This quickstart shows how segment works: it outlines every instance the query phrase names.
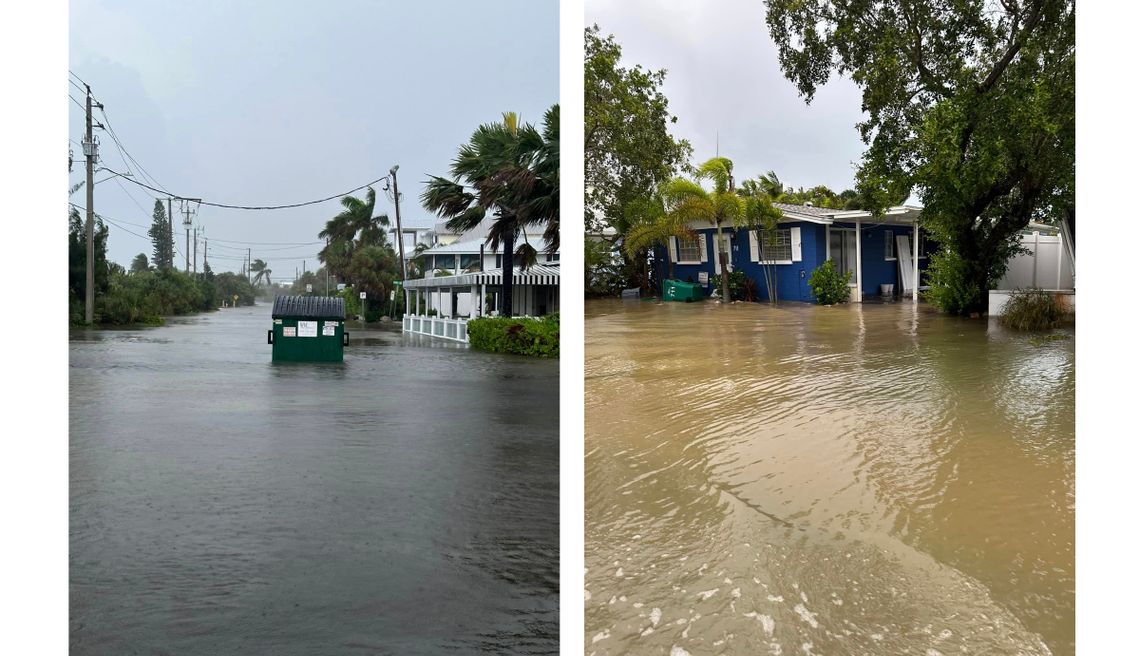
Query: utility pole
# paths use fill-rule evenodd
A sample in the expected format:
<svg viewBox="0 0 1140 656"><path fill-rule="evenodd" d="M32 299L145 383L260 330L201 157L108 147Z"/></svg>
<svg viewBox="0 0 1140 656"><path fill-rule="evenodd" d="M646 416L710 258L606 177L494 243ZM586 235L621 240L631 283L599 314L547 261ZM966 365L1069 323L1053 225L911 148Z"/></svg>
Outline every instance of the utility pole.
<svg viewBox="0 0 1140 656"><path fill-rule="evenodd" d="M326 272L326 297L329 296L329 272L327 262L325 266ZM326 238L326 251L329 243L329 238Z"/></svg>
<svg viewBox="0 0 1140 656"><path fill-rule="evenodd" d="M185 200L181 201L184 217L183 224L186 234L185 268L186 273L190 273L190 257L191 253L190 244L190 230L191 222L189 216L189 209Z"/></svg>
<svg viewBox="0 0 1140 656"><path fill-rule="evenodd" d="M392 177L393 193L394 198L397 228L400 260L401 261L403 281L407 281L407 271L400 211L400 195L398 190L397 173L399 166L398 164L389 169ZM407 291L404 284L400 284L405 297L405 312L408 306L407 303Z"/></svg>
<svg viewBox="0 0 1140 656"><path fill-rule="evenodd" d="M193 272L196 276L197 270L197 252L198 234L198 230L195 226L194 231L194 236L193 259Z"/></svg>
<svg viewBox="0 0 1140 656"><path fill-rule="evenodd" d="M93 323L94 298L94 213L93 206L94 202L93 183L94 164L97 156L97 146L93 138L92 121L92 99L89 85L86 89L86 138L83 145L86 157L86 191L87 211L85 231L86 237L86 275L85 298L85 323L89 325Z"/></svg>
<svg viewBox="0 0 1140 656"><path fill-rule="evenodd" d="M204 273L208 268L208 239L204 239L203 267Z"/></svg>
<svg viewBox="0 0 1140 656"><path fill-rule="evenodd" d="M247 248L247 258L246 267L247 281L252 285L251 278L251 248Z"/></svg>
<svg viewBox="0 0 1140 656"><path fill-rule="evenodd" d="M172 205L172 197L168 197L168 213L169 235L165 247L167 251L167 264L172 270L174 266L174 235Z"/></svg>

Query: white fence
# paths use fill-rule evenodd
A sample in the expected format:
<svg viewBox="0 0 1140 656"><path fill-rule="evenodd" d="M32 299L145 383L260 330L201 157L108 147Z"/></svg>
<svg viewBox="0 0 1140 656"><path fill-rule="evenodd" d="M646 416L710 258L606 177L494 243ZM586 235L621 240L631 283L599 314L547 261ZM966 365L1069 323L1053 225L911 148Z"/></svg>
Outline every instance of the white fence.
<svg viewBox="0 0 1140 656"><path fill-rule="evenodd" d="M406 332L425 335L467 343L467 318L452 318L433 316L411 315L406 314L403 318L403 331Z"/></svg>
<svg viewBox="0 0 1140 656"><path fill-rule="evenodd" d="M1009 290L1034 287L1050 290L1071 290L1075 288L1074 267L1060 236L1047 236L1036 232L1022 237L1021 245L1029 250L1030 254L1020 255L1010 260L1006 275L999 281L996 290Z"/></svg>

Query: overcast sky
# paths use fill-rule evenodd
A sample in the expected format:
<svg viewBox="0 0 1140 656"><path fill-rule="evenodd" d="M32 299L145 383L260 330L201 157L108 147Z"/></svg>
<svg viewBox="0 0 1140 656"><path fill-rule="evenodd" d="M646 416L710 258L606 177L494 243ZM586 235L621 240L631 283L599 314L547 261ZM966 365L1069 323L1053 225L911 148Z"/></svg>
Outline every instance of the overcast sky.
<svg viewBox="0 0 1140 656"><path fill-rule="evenodd" d="M492 4L455 1L222 2L158 3L141 0L71 0L69 69L90 85L126 150L165 188L176 194L229 204L274 205L306 201L339 193L381 177L398 163L404 225L431 225L435 220L418 203L427 174L445 175L456 151L480 123L499 120L503 111L517 111L524 121L539 124L546 109L558 101L558 3L500 0ZM300 209L252 212L202 207L197 220L210 240L210 266L216 271L239 269L246 245L221 241L310 242L341 206L333 201ZM96 185L95 211L144 236L151 219L155 195L129 183L113 179ZM267 260L275 279L290 280L306 255L308 269L316 269L319 244L289 248L253 245L253 257ZM150 243L112 224L107 256L126 267L139 251L151 255ZM84 112L68 100L70 144L77 155L70 183L84 180L82 150ZM109 135L99 130L103 165L120 172L127 168ZM377 188L377 213L395 214L381 188ZM67 85L72 98L83 103L82 91ZM86 205L82 189L69 200ZM130 164L136 179L144 180L137 166ZM180 234L176 242L181 253L186 239Z"/></svg>
<svg viewBox="0 0 1140 656"><path fill-rule="evenodd" d="M694 147L694 164L716 156L718 130L720 154L733 160L737 182L774 169L785 184L808 187L823 184L838 192L854 185L854 167L864 149L854 125L862 119L860 91L847 79L834 79L819 91L808 106L779 69L776 50L764 19L765 5L759 0L704 0L699 2L675 0L585 0L587 26L597 22L603 35L613 34L622 48L622 64L630 68L637 63L650 70L668 69L662 90L677 121L673 128L674 135L688 139Z"/></svg>

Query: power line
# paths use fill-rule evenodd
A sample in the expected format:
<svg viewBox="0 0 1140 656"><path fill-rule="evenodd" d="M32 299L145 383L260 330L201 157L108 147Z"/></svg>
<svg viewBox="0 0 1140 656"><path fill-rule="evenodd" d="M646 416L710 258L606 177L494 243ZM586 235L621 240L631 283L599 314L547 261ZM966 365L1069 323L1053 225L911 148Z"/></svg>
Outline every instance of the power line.
<svg viewBox="0 0 1140 656"><path fill-rule="evenodd" d="M76 74L73 72L69 70L69 74L76 78L78 81L82 83L86 86L88 86L86 82Z"/></svg>
<svg viewBox="0 0 1140 656"><path fill-rule="evenodd" d="M304 246L309 246L326 243L323 241L301 242L259 242L249 241L227 240L210 236L210 240L241 244L252 246L287 246L294 248ZM117 222L142 228L149 228L151 226L134 223L119 218L115 218ZM79 210L86 211L86 208L78 204L69 202L69 205ZM281 250L289 250L289 248L282 248ZM242 248L240 250L246 250Z"/></svg>
<svg viewBox="0 0 1140 656"><path fill-rule="evenodd" d="M182 196L156 188L128 177L126 179L134 184L147 188L160 193L164 193L181 200L192 200L201 205L230 209L249 210L273 210L294 208L317 204L340 198L374 185L390 177L386 175L375 180L344 192L316 200L290 204L270 206L247 206L218 203ZM109 172L116 173L111 169L107 168Z"/></svg>
<svg viewBox="0 0 1140 656"><path fill-rule="evenodd" d="M86 109L85 106L69 94L69 99L74 103L82 110L86 113Z"/></svg>

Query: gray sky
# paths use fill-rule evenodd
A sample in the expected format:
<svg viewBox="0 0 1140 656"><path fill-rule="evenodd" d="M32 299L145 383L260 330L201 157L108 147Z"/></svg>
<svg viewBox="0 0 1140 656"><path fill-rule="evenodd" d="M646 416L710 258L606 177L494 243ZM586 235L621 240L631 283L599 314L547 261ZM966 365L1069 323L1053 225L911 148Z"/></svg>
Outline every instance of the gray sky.
<svg viewBox="0 0 1140 656"><path fill-rule="evenodd" d="M558 3L511 0L492 3L400 1L154 3L145 1L71 0L69 20L69 69L90 85L126 150L172 193L228 204L276 206L334 195L383 176L393 164L398 164L404 225L431 225L435 219L420 207L418 198L428 174L445 175L456 151L480 123L498 120L504 111L518 111L524 121L540 124L544 110L558 101ZM197 220L210 240L210 266L216 271L239 269L246 245L221 241L310 242L341 206L334 201L300 209L254 212L202 207ZM111 180L96 185L95 211L144 236L151 219L154 195L128 182ZM309 269L316 269L318 245L291 247L253 246L253 257L267 260L275 279L289 280L305 255ZM151 244L112 225L107 256L126 267L139 251L151 255ZM69 100L69 134L76 157L71 184L85 179L82 157L83 111ZM108 133L98 130L103 165L120 172L127 168ZM378 184L377 211L395 219L394 210ZM83 103L82 91L68 84L70 96ZM82 189L69 200L86 205ZM176 244L181 252L186 238L180 234ZM145 180L132 163L135 179Z"/></svg>
<svg viewBox="0 0 1140 656"><path fill-rule="evenodd" d="M823 184L838 192L854 185L854 167L864 149L854 125L862 119L860 91L848 80L834 78L817 93L811 105L806 105L793 84L784 78L764 19L765 5L758 0L621 0L585 0L587 26L597 22L603 35L613 34L622 48L622 65L668 70L662 90L677 121L672 133L691 141L696 164L716 155L718 130L720 154L733 160L737 182L774 169L785 184L808 187Z"/></svg>

